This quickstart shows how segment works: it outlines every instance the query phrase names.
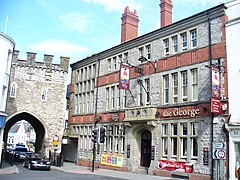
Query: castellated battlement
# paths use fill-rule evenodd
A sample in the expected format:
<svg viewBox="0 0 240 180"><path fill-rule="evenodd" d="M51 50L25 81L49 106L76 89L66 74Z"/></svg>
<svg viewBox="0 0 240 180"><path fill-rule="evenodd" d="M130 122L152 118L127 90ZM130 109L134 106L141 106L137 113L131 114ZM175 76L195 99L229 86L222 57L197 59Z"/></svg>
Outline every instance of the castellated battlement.
<svg viewBox="0 0 240 180"><path fill-rule="evenodd" d="M33 68L42 69L46 69L56 71L60 71L67 72L68 74L69 59L71 58L61 56L60 59L60 64L52 64L54 55L50 55L44 54L43 62L36 62L36 57L37 53L29 52L27 52L27 56L26 60L22 60L18 58L19 54L19 50L15 50L13 54L13 59L12 64L16 66L26 67Z"/></svg>

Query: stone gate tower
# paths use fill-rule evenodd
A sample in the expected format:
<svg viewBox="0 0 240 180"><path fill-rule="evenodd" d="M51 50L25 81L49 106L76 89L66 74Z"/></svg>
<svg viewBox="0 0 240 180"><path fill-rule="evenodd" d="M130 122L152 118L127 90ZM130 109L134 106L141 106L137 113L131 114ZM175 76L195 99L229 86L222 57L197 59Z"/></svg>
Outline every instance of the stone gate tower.
<svg viewBox="0 0 240 180"><path fill-rule="evenodd" d="M36 62L36 53L27 52L27 60L22 60L18 59L19 51L14 51L13 61L12 63L10 81L9 85L10 85L8 94L6 111L8 115L4 132L4 141L6 144L8 132L13 125L18 121L25 120L29 122L33 127L36 133L35 151L41 151L48 155L49 150L53 151L53 138L56 134L59 138L59 142L58 153L61 148L61 139L64 130L66 103L66 93L69 58L67 57L60 57L60 64L53 64L53 55L44 55L44 62Z"/></svg>

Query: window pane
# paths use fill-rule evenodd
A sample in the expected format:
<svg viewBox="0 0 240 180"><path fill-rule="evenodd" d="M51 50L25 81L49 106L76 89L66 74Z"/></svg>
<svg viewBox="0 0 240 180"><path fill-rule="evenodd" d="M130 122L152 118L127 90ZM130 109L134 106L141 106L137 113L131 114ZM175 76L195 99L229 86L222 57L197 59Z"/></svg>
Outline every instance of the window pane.
<svg viewBox="0 0 240 180"><path fill-rule="evenodd" d="M162 143L163 155L166 156L168 152L168 143L167 138L162 138Z"/></svg>
<svg viewBox="0 0 240 180"><path fill-rule="evenodd" d="M146 48L147 52L147 59L151 59L151 46L149 44Z"/></svg>
<svg viewBox="0 0 240 180"><path fill-rule="evenodd" d="M182 126L182 135L187 135L188 131L187 130L187 123L183 123Z"/></svg>
<svg viewBox="0 0 240 180"><path fill-rule="evenodd" d="M109 109L109 88L106 88L106 111L110 110Z"/></svg>
<svg viewBox="0 0 240 180"><path fill-rule="evenodd" d="M179 37L176 36L172 37L173 49L173 53L177 53L178 51L178 38Z"/></svg>
<svg viewBox="0 0 240 180"><path fill-rule="evenodd" d="M177 156L177 138L172 138L172 154L173 156Z"/></svg>
<svg viewBox="0 0 240 180"><path fill-rule="evenodd" d="M143 48L139 48L139 57L145 56L144 55L144 53Z"/></svg>
<svg viewBox="0 0 240 180"><path fill-rule="evenodd" d="M197 138L192 138L192 156L193 156L197 157L198 155L198 149Z"/></svg>
<svg viewBox="0 0 240 180"><path fill-rule="evenodd" d="M187 49L187 33L183 33L182 35L181 33L181 40L182 42L181 41L182 45L182 51L186 51Z"/></svg>
<svg viewBox="0 0 240 180"><path fill-rule="evenodd" d="M108 59L108 72L111 72L111 59Z"/></svg>
<svg viewBox="0 0 240 180"><path fill-rule="evenodd" d="M142 92L143 94L142 80L140 80L139 83L139 99L138 97L139 102L139 106L142 106L143 104L143 96Z"/></svg>
<svg viewBox="0 0 240 180"><path fill-rule="evenodd" d="M177 135L178 133L177 134L178 129L177 128L177 124L172 124L172 135Z"/></svg>
<svg viewBox="0 0 240 180"><path fill-rule="evenodd" d="M191 47L193 48L197 46L197 32L198 31L194 30L190 32L191 36Z"/></svg>
<svg viewBox="0 0 240 180"><path fill-rule="evenodd" d="M172 89L173 93L173 103L177 103L178 101L178 73L174 73L173 75L172 73L172 80L173 86L172 84L173 91Z"/></svg>
<svg viewBox="0 0 240 180"><path fill-rule="evenodd" d="M164 42L164 55L169 55L169 39L165 39Z"/></svg>
<svg viewBox="0 0 240 180"><path fill-rule="evenodd" d="M166 75L163 77L164 83L164 102L165 104L169 103L169 77L170 76Z"/></svg>
<svg viewBox="0 0 240 180"><path fill-rule="evenodd" d="M188 97L187 84L188 86L187 75L187 71L183 71L181 74L182 80L182 101L185 102L187 101Z"/></svg>
<svg viewBox="0 0 240 180"><path fill-rule="evenodd" d="M162 135L168 135L168 125L167 124L163 124L162 127Z"/></svg>
<svg viewBox="0 0 240 180"><path fill-rule="evenodd" d="M187 138L182 138L182 156L185 157L187 156Z"/></svg>
<svg viewBox="0 0 240 180"><path fill-rule="evenodd" d="M198 135L198 123L192 123L192 135Z"/></svg>
<svg viewBox="0 0 240 180"><path fill-rule="evenodd" d="M146 79L145 81L146 95L146 104L149 104L151 100L150 99L150 79Z"/></svg>
<svg viewBox="0 0 240 180"><path fill-rule="evenodd" d="M192 71L191 69L192 83L192 99L194 100L198 100L198 73L197 69L193 69Z"/></svg>

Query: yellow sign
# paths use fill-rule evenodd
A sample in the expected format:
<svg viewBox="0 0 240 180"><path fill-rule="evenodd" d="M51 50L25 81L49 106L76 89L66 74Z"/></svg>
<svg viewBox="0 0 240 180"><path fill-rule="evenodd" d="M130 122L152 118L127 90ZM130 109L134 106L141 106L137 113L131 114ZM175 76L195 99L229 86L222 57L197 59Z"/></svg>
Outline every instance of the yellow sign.
<svg viewBox="0 0 240 180"><path fill-rule="evenodd" d="M109 165L111 166L115 166L122 167L123 165L123 156L117 155L102 154L101 160L101 164Z"/></svg>
<svg viewBox="0 0 240 180"><path fill-rule="evenodd" d="M59 145L59 141L55 141L54 139L53 144L54 146L58 146Z"/></svg>

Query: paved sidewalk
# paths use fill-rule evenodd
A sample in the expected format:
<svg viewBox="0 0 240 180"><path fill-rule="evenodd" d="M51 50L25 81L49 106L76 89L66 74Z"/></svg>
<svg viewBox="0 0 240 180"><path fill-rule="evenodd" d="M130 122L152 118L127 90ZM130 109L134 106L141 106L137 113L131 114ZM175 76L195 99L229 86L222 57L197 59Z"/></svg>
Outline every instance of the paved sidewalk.
<svg viewBox="0 0 240 180"><path fill-rule="evenodd" d="M168 180L172 179L173 180L174 178L163 177L151 175L142 174L127 172L117 171L104 169L96 168L93 173L91 167L87 167L75 165L75 163L65 162L64 161L64 165L61 167L52 166L52 169L56 169L61 171L73 173L82 174L92 174L104 176L111 177L128 180L138 180L142 179L147 180Z"/></svg>
<svg viewBox="0 0 240 180"><path fill-rule="evenodd" d="M64 162L64 164L62 167L52 166L50 167L53 169L65 172L80 174L92 174L102 176L118 178L124 180L138 180L142 179L147 180L172 180L177 178L159 177L161 176L148 175L135 173L118 171L104 169L96 168L93 173L91 167L89 167L79 166L74 163L68 162ZM13 174L18 173L18 169L16 165L11 166L8 162L4 161L2 163L2 168L0 168L0 175L3 174Z"/></svg>
<svg viewBox="0 0 240 180"><path fill-rule="evenodd" d="M0 169L0 175L3 174L13 174L18 173L18 169L16 165L13 165L13 166L4 160L2 162L2 167Z"/></svg>

